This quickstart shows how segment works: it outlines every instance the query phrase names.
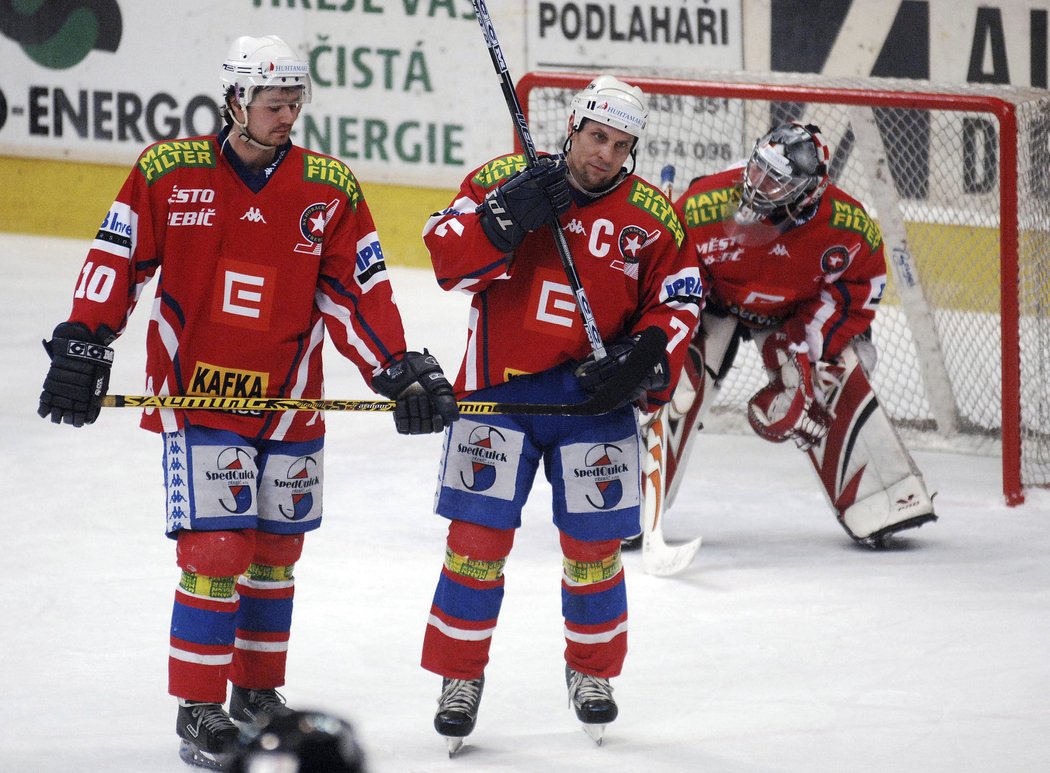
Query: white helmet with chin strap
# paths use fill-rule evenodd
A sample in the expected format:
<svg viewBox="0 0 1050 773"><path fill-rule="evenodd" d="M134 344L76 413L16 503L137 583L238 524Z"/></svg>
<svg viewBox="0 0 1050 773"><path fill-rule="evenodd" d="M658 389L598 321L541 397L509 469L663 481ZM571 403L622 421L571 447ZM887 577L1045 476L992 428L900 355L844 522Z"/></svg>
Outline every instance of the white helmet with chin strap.
<svg viewBox="0 0 1050 773"><path fill-rule="evenodd" d="M648 115L648 111L643 92L639 87L630 85L610 75L602 75L595 79L582 91L575 95L570 104L570 132L564 143L563 152L568 153L571 146L572 135L581 129L585 120L591 120L624 132L635 138L630 152L632 167L627 173L633 170L636 163L636 149L639 141L644 137ZM611 187L615 187L623 178L623 171Z"/></svg>
<svg viewBox="0 0 1050 773"><path fill-rule="evenodd" d="M248 133L246 109L244 124L236 121L229 109L226 99L232 95L245 110L253 101L258 90L269 88L300 88L299 105L311 102L312 86L308 63L300 57L277 35L269 35L261 37L242 36L233 41L221 69L220 79L225 109L240 131L242 137L254 145L265 148L271 147L255 141Z"/></svg>
<svg viewBox="0 0 1050 773"><path fill-rule="evenodd" d="M648 113L643 92L639 87L630 85L610 75L602 75L594 80L573 98L570 107L570 118L572 131L579 131L585 119L589 119L628 133L638 140L644 137Z"/></svg>

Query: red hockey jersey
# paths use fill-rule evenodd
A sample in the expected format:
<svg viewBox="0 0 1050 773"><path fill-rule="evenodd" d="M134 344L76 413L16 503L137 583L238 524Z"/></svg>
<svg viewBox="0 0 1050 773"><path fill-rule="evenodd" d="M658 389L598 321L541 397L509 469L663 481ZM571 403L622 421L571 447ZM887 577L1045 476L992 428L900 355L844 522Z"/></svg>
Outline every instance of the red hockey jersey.
<svg viewBox="0 0 1050 773"><path fill-rule="evenodd" d="M430 253L438 282L445 290L458 290L473 294L465 356L454 387L461 394L502 383L516 375L541 372L590 354L591 350L551 232L546 227L529 233L513 255L504 255L489 242L474 211L488 192L526 165L523 155L508 155L493 160L467 175L452 206L432 216L424 228L424 241ZM667 333L670 370L677 379L688 342L698 322L702 291L699 272L691 257L680 250L685 233L671 203L653 186L632 174L610 193L580 205L579 198L559 220L603 341L655 325ZM669 390L649 398L657 404L668 399Z"/></svg>
<svg viewBox="0 0 1050 773"><path fill-rule="evenodd" d="M851 338L869 329L886 283L886 268L881 230L857 200L830 184L810 219L783 232L766 224L738 226L731 217L739 198L740 166L694 181L675 204L687 231L688 252L700 264L711 307L724 309L754 328L777 326L792 318L805 325L812 359L837 355Z"/></svg>
<svg viewBox="0 0 1050 773"><path fill-rule="evenodd" d="M76 289L70 318L96 330L101 324L121 333L147 281L159 272L147 336L146 393L155 394L292 397L322 397L322 344L325 327L338 350L356 364L368 384L376 371L406 350L402 321L393 297L373 220L354 176L345 163L290 145L259 192L253 192L220 151L217 137L199 137L157 143L143 151L105 218L87 256ZM323 417L315 412L223 412L194 410L192 423L277 440L307 440L323 435ZM173 431L183 426L188 411L146 410L141 425L153 431Z"/></svg>

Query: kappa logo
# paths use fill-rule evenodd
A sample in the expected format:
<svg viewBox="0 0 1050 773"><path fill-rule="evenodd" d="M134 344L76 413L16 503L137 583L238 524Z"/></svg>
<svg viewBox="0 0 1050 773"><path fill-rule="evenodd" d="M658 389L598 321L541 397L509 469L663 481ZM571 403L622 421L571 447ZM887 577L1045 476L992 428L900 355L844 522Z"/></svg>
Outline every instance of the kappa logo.
<svg viewBox="0 0 1050 773"><path fill-rule="evenodd" d="M788 250L783 244L778 243L771 249L770 249L768 254L774 255L782 257L790 257L790 254Z"/></svg>
<svg viewBox="0 0 1050 773"><path fill-rule="evenodd" d="M241 216L240 220L247 220L250 222L260 222L265 224L267 222L258 207L251 207Z"/></svg>
<svg viewBox="0 0 1050 773"><path fill-rule="evenodd" d="M580 220L576 218L573 218L564 230L575 234L586 235L586 229Z"/></svg>

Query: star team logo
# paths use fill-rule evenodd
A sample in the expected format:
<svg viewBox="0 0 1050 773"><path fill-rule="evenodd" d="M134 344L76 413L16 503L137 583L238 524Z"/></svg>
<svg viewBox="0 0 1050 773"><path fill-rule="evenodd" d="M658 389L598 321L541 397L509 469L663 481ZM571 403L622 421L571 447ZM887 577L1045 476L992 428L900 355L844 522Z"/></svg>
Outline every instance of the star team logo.
<svg viewBox="0 0 1050 773"><path fill-rule="evenodd" d="M339 205L339 199L334 199L327 203L320 202L312 204L305 208L300 217L299 222L300 233L304 240L295 246L295 252L314 254L320 254L322 244L327 223L331 221Z"/></svg>

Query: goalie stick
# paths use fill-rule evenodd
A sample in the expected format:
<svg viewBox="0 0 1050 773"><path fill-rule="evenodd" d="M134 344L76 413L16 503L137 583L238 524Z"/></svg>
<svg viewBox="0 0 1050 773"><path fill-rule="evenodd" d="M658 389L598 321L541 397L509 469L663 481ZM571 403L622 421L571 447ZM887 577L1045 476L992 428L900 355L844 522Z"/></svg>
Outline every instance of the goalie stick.
<svg viewBox="0 0 1050 773"><path fill-rule="evenodd" d="M537 152L520 102L511 79L504 55L484 0L473 0L473 5L488 47L492 63L497 73L507 106L511 113L519 139L523 147L528 168L535 166L538 160ZM553 220L549 225L556 244L564 271L575 299L582 323L596 360L605 359L606 353L603 341L564 234L557 220Z"/></svg>
<svg viewBox="0 0 1050 773"><path fill-rule="evenodd" d="M663 355L667 341L665 332L657 327L650 327L641 333L636 344L622 366L586 401L574 404L509 403L478 401L462 401L457 404L461 414L579 415L596 415L606 413L626 402L643 378ZM281 411L293 410L363 412L392 412L398 403L390 400L318 399L306 398L196 396L191 395L106 395L102 401L102 407L119 407L162 408L184 410L226 410Z"/></svg>
<svg viewBox="0 0 1050 773"><path fill-rule="evenodd" d="M642 559L644 571L655 576L671 576L683 570L691 563L701 544L701 536L681 545L668 545L664 539L662 518L666 503L668 462L667 455L669 451L667 432L669 428L671 401L654 413L645 427L646 454L643 463ZM661 172L661 189L667 197L671 199L676 171L674 165L666 165Z"/></svg>

